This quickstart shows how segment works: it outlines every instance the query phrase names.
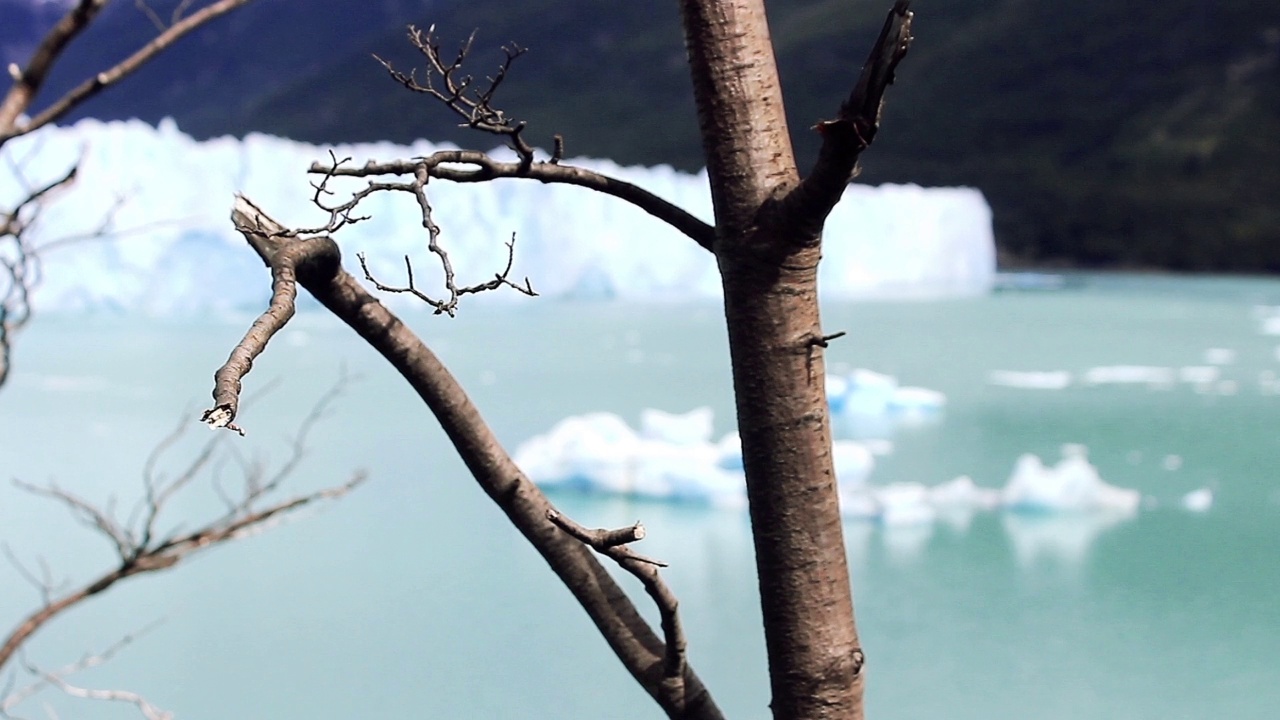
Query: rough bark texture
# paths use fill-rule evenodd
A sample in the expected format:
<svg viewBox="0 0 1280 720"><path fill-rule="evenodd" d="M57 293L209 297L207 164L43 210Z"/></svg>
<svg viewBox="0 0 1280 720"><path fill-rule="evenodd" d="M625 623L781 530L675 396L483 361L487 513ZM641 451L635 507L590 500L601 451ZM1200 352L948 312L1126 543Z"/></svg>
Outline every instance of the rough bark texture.
<svg viewBox="0 0 1280 720"><path fill-rule="evenodd" d="M739 428L742 438L775 718L861 718L862 712L861 652L858 644L832 460L817 293L821 222L798 222L779 202L799 184L762 0L683 0L681 4L693 83L716 216L715 251L722 274Z"/></svg>

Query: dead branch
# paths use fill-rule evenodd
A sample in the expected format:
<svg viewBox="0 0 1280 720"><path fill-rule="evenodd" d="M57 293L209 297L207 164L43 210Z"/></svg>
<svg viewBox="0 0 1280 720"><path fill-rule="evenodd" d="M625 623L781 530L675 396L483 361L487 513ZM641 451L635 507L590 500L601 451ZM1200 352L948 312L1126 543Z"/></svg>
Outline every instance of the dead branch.
<svg viewBox="0 0 1280 720"><path fill-rule="evenodd" d="M859 155L872 143L879 128L884 96L888 86L893 83L895 70L908 51L912 39L911 30L913 14L909 9L909 0L896 0L886 19L879 36L850 95L841 105L836 118L819 122L814 127L823 139L818 159L809 175L785 197L781 205L780 223L793 223L804 231L802 235L817 240L826 217L842 196L845 188L857 173Z"/></svg>
<svg viewBox="0 0 1280 720"><path fill-rule="evenodd" d="M426 157L384 162L369 161L360 167L343 167L338 162L327 166L314 162L308 172L336 177L370 177L384 175L407 175L415 177L424 170L429 177L460 183L486 182L503 178L519 178L578 186L621 199L671 226L709 251L713 249L715 238L714 228L682 208L636 185L584 168L564 164L553 156L552 161L535 162L527 166L519 162L505 162L497 160L483 152L466 150L441 150Z"/></svg>
<svg viewBox="0 0 1280 720"><path fill-rule="evenodd" d="M28 115L50 72L67 47L95 21L109 0L77 0L43 38L24 67L14 63L7 70L14 83L0 100L0 148L12 139L29 133L60 118L83 102L131 73L190 32L243 5L251 0L218 0L186 16L194 0L182 0L173 11L167 26L143 0L135 0L140 10L152 17L160 34L119 63L86 80L50 104L32 119ZM4 385L11 368L13 343L16 335L30 320L30 296L41 280L42 253L55 246L82 238L61 238L36 248L25 234L35 221L49 195L73 182L78 163L63 176L40 188L28 188L24 199L0 217L0 341L0 388ZM103 237L114 213L109 212L99 228L83 238ZM20 168L14 166L20 184L24 184Z"/></svg>
<svg viewBox="0 0 1280 720"><path fill-rule="evenodd" d="M7 543L0 543L0 548L21 577L38 590L42 603L48 604L53 594L67 583L54 583L51 569L44 557L37 557L36 561L39 566L40 572L39 577L17 557Z"/></svg>
<svg viewBox="0 0 1280 720"><path fill-rule="evenodd" d="M148 632L158 623L153 623L141 630L126 635L101 652L87 654L76 661L51 671L43 670L25 658L20 658L20 663L25 671L37 679L19 688L6 688L6 692L0 693L0 717L9 718L9 712L57 681L65 679L85 670L107 664L114 656ZM16 679L16 673L11 679Z"/></svg>
<svg viewBox="0 0 1280 720"><path fill-rule="evenodd" d="M29 238L27 231L37 219L47 200L74 182L78 168L78 163L63 175L38 187L27 187L25 196L12 209L0 216L0 267L4 268L0 280L0 386L5 385L11 365L12 343L15 335L27 325L31 316L31 296L42 280L42 248L36 247ZM26 185L19 166L14 169L20 184Z"/></svg>
<svg viewBox="0 0 1280 720"><path fill-rule="evenodd" d="M135 8L146 17L156 27L157 31L162 33L180 21L195 0L182 0L177 4L172 12L168 21L164 20L156 10L151 7L147 0L134 0Z"/></svg>
<svg viewBox="0 0 1280 720"><path fill-rule="evenodd" d="M0 668L1 672L33 635L62 612L110 588L123 579L140 574L168 569L203 549L262 532L320 502L340 498L364 482L365 476L359 473L343 484L263 505L296 470L305 453L308 435L349 379L344 376L322 396L303 419L292 442L288 457L273 471L263 464L243 465L242 490L223 512L193 530L159 533L159 519L167 503L209 465L222 436L213 439L172 477L165 477L158 471L159 455L173 445L179 432L170 433L159 445L144 467L144 498L126 522L117 519L109 504L103 509L76 495L53 485L42 487L15 481L20 488L64 504L77 518L113 543L119 562L91 581L70 592L61 592L52 582L47 568L39 578L24 569L20 572L41 592L42 605L22 620L0 645ZM61 682L46 678L50 684L70 692Z"/></svg>
<svg viewBox="0 0 1280 720"><path fill-rule="evenodd" d="M631 526L617 529L588 529L554 509L548 509L546 518L559 528L596 551L609 557L638 579L658 607L665 646L662 692L669 694L669 703L676 705L682 704L683 686L687 644L678 614L678 600L657 571L667 564L633 552L627 544L644 538L644 527L638 522Z"/></svg>
<svg viewBox="0 0 1280 720"><path fill-rule="evenodd" d="M271 262L267 263L271 270L273 294L269 307L252 325L240 343L236 345L226 363L215 372L214 406L203 413L201 420L215 428L228 428L243 435L244 431L233 423L238 411L242 378L251 370L253 361L265 348L267 343L292 317L296 309L295 303L300 266L315 264L317 258L326 263L340 263L336 244L331 238L323 236L297 240L277 255L273 253ZM254 243L272 245L275 239L285 237L287 233L284 227L263 213L242 195L237 197L232 219L237 229Z"/></svg>
<svg viewBox="0 0 1280 720"><path fill-rule="evenodd" d="M42 184L33 185L23 172L26 159L16 160L5 153L4 159L24 195L9 211L0 211L0 388L5 384L12 366L12 351L15 338L30 322L32 315L31 298L44 279L44 262L49 253L83 242L108 238L119 238L154 227L166 225L173 221L147 223L123 229L113 227L117 212L125 202L124 197L117 197L111 207L106 210L95 226L84 232L35 241L40 219L45 209L76 181L80 164L79 160L61 175Z"/></svg>
<svg viewBox="0 0 1280 720"><path fill-rule="evenodd" d="M514 61L528 50L513 42L501 47L504 59L493 76L485 77L486 85L476 86L473 76L464 73L462 67L472 47L476 33L472 33L461 46L452 60L446 60L435 34L435 25L431 26L425 33L411 25L408 30L409 41L417 48L427 61L424 80L420 84L413 70L408 75L393 68L389 62L374 56L395 80L411 91L426 94L438 100L463 120L462 126L504 137L526 166L533 161L534 149L521 137L526 125L523 121L516 121L493 104L494 97L507 75Z"/></svg>
<svg viewBox="0 0 1280 720"><path fill-rule="evenodd" d="M724 717L688 662L674 668L672 650L655 633L591 551L583 543L548 521L548 512L554 510L544 495L511 460L462 388L434 354L403 323L342 268L336 244L292 237L248 200L238 197L233 212L233 221L254 250L277 274L276 265L308 263L318 271L298 274L297 280L334 314L348 324L395 367L433 412L476 481L543 557L582 606L620 660L637 681L673 718L712 720ZM216 373L214 410L228 423L234 420L235 397L225 394L239 389L242 372L233 383L223 381L226 365ZM260 354L274 333L251 333L232 352L233 358L243 353ZM659 601L661 607L675 608L674 596ZM233 372L248 371L248 366L240 365Z"/></svg>
<svg viewBox="0 0 1280 720"><path fill-rule="evenodd" d="M54 687L69 696L87 699L125 703L135 705L146 720L172 720L174 715L155 706L140 694L132 691L109 689L91 689L71 684L64 675L44 671L34 664L26 663L24 668L29 672L40 677L44 684Z"/></svg>
<svg viewBox="0 0 1280 720"><path fill-rule="evenodd" d="M181 17L181 11L186 11L186 3L175 12L174 21L157 36L116 65L100 72L73 88L27 121L22 119L40 92L49 72L68 44L93 22L108 0L79 0L44 38L25 68L11 67L14 84L0 103L0 145L15 137L24 135L57 120L89 98L123 79L190 32L245 4L251 0L218 0L185 17Z"/></svg>
<svg viewBox="0 0 1280 720"><path fill-rule="evenodd" d="M334 194L327 186L336 174L327 172L319 183L311 183L314 190L313 203L330 214L328 222L320 227L281 231L283 236L293 237L335 232L347 225L367 219L353 214L361 201L377 192L403 192L411 194L420 208L422 225L428 232L428 251L437 256L443 273L443 283L448 296L444 299L437 299L420 290L415 282L412 262L406 254L405 261L408 284L404 286L389 286L374 277L363 254L357 254L365 277L381 291L411 294L432 307L435 313L454 316L461 296L494 290L506 286L528 296L537 296L526 276L523 285L512 282L509 277L514 261L514 232L511 242L507 243L508 257L505 269L489 281L459 287L449 254L439 241L441 229L433 219L433 209L425 190L431 174L426 168L418 168L409 182L369 182L366 187L352 194L346 202L333 205L326 204L324 197ZM330 150L331 168L337 170L350 158L339 160Z"/></svg>
<svg viewBox="0 0 1280 720"><path fill-rule="evenodd" d="M459 182L480 182L502 177L535 179L545 183L565 183L589 188L624 200L671 225L709 251L713 249L715 231L711 226L678 207L634 185L582 168L561 165L564 155L564 138L558 134L553 136L553 152L548 160L535 162L535 151L523 138L524 122L516 120L494 105L494 99L515 60L528 50L514 43L502 47L504 58L494 75L485 78L485 84L479 85L461 69L472 48L475 32L466 40L450 60L442 51L433 25L424 33L413 26L409 26L409 41L426 59L425 78L420 82L414 71L405 74L375 56L394 79L411 91L425 94L442 103L463 121L462 126L503 137L519 159L514 163L498 162L484 153L471 151L438 152L429 157L394 163L379 164L371 162L361 169L339 168L335 161L327 168L317 163L310 168L312 173L363 177L388 174L415 175L424 170L428 176ZM445 163L471 165L475 170L443 167Z"/></svg>

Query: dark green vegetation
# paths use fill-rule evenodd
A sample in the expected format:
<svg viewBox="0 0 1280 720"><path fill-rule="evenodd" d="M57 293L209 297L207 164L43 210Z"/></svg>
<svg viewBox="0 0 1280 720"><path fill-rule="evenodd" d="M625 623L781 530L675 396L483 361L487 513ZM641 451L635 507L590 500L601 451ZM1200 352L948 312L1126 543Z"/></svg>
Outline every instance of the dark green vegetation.
<svg viewBox="0 0 1280 720"><path fill-rule="evenodd" d="M864 161L864 181L978 186L996 210L997 236L1006 264L1169 268L1183 270L1280 271L1280 2L1273 0L1170 0L1134 4L1095 0L921 1L917 6L916 41L888 103L884 127ZM401 89L369 56L375 52L408 69L418 59L404 39L404 22L436 23L450 44L479 27L473 64L478 74L496 68L504 41L529 46L500 97L509 113L529 121L529 140L548 148L552 132L565 135L568 155L608 156L622 162L695 168L701 156L675 6L651 0L475 0L433 3L342 0L290 3L263 1L190 42L200 48L173 53L185 66L158 68L90 105L88 113L115 118L114 107L131 108L148 120L172 113L185 130L203 136L259 130L315 142L424 138L472 144L486 140L463 132L438 105ZM798 153L811 160L819 144L806 128L833 113L852 81L890 3L886 0L791 0L773 3L772 20ZM124 2L88 53L107 56L125 26L142 33L149 26Z"/></svg>

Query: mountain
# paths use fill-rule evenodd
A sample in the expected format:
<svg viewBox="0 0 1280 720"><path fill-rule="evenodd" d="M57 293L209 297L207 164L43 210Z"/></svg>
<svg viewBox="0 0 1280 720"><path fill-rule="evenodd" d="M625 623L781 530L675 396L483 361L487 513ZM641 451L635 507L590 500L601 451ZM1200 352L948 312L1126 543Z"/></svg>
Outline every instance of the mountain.
<svg viewBox="0 0 1280 720"><path fill-rule="evenodd" d="M999 0L922 0L916 3L915 42L890 93L882 131L864 160L863 181L979 186L995 211L997 237L1005 264L1280 272L1280 46L1280 4L1272 0L1169 0L1137 6L1105 0ZM185 130L203 136L259 130L313 142L425 138L486 147L492 140L461 128L443 108L398 86L370 56L375 53L406 69L421 63L405 38L405 23L438 24L447 48L479 28L470 66L479 78L497 68L504 42L527 46L498 97L498 106L529 123L528 139L546 147L553 132L565 135L568 154L606 156L627 163L697 168L701 155L675 7L650 0L439 0L435 2L318 0L306 3L260 0L187 41L158 64L85 107L84 113L106 118L174 116ZM801 161L810 162L819 142L806 128L833 112L851 85L887 10L888 0L793 0L769 6L791 124ZM53 82L66 85L153 32L131 3L119 2L71 53ZM9 17L0 27L0 49L13 45ZM22 4L0 0L6 15Z"/></svg>

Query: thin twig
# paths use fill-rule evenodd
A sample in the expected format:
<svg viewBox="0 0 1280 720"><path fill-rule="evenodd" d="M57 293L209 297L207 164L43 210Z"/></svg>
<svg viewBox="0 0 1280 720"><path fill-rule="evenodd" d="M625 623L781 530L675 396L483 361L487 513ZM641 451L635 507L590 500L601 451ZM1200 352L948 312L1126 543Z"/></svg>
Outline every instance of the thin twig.
<svg viewBox="0 0 1280 720"><path fill-rule="evenodd" d="M493 104L494 98L516 59L528 50L513 42L501 47L504 57L495 74L486 78L487 85L476 87L472 76L464 73L463 65L469 54L476 35L474 31L462 45L452 60L446 60L441 50L433 24L425 33L411 25L408 31L409 42L423 55L427 62L424 80L420 84L414 70L407 74L397 70L387 61L375 55L375 59L387 70L391 77L411 91L426 94L438 100L463 120L462 126L504 137L526 166L533 161L534 150L523 138L524 122L515 120Z"/></svg>

